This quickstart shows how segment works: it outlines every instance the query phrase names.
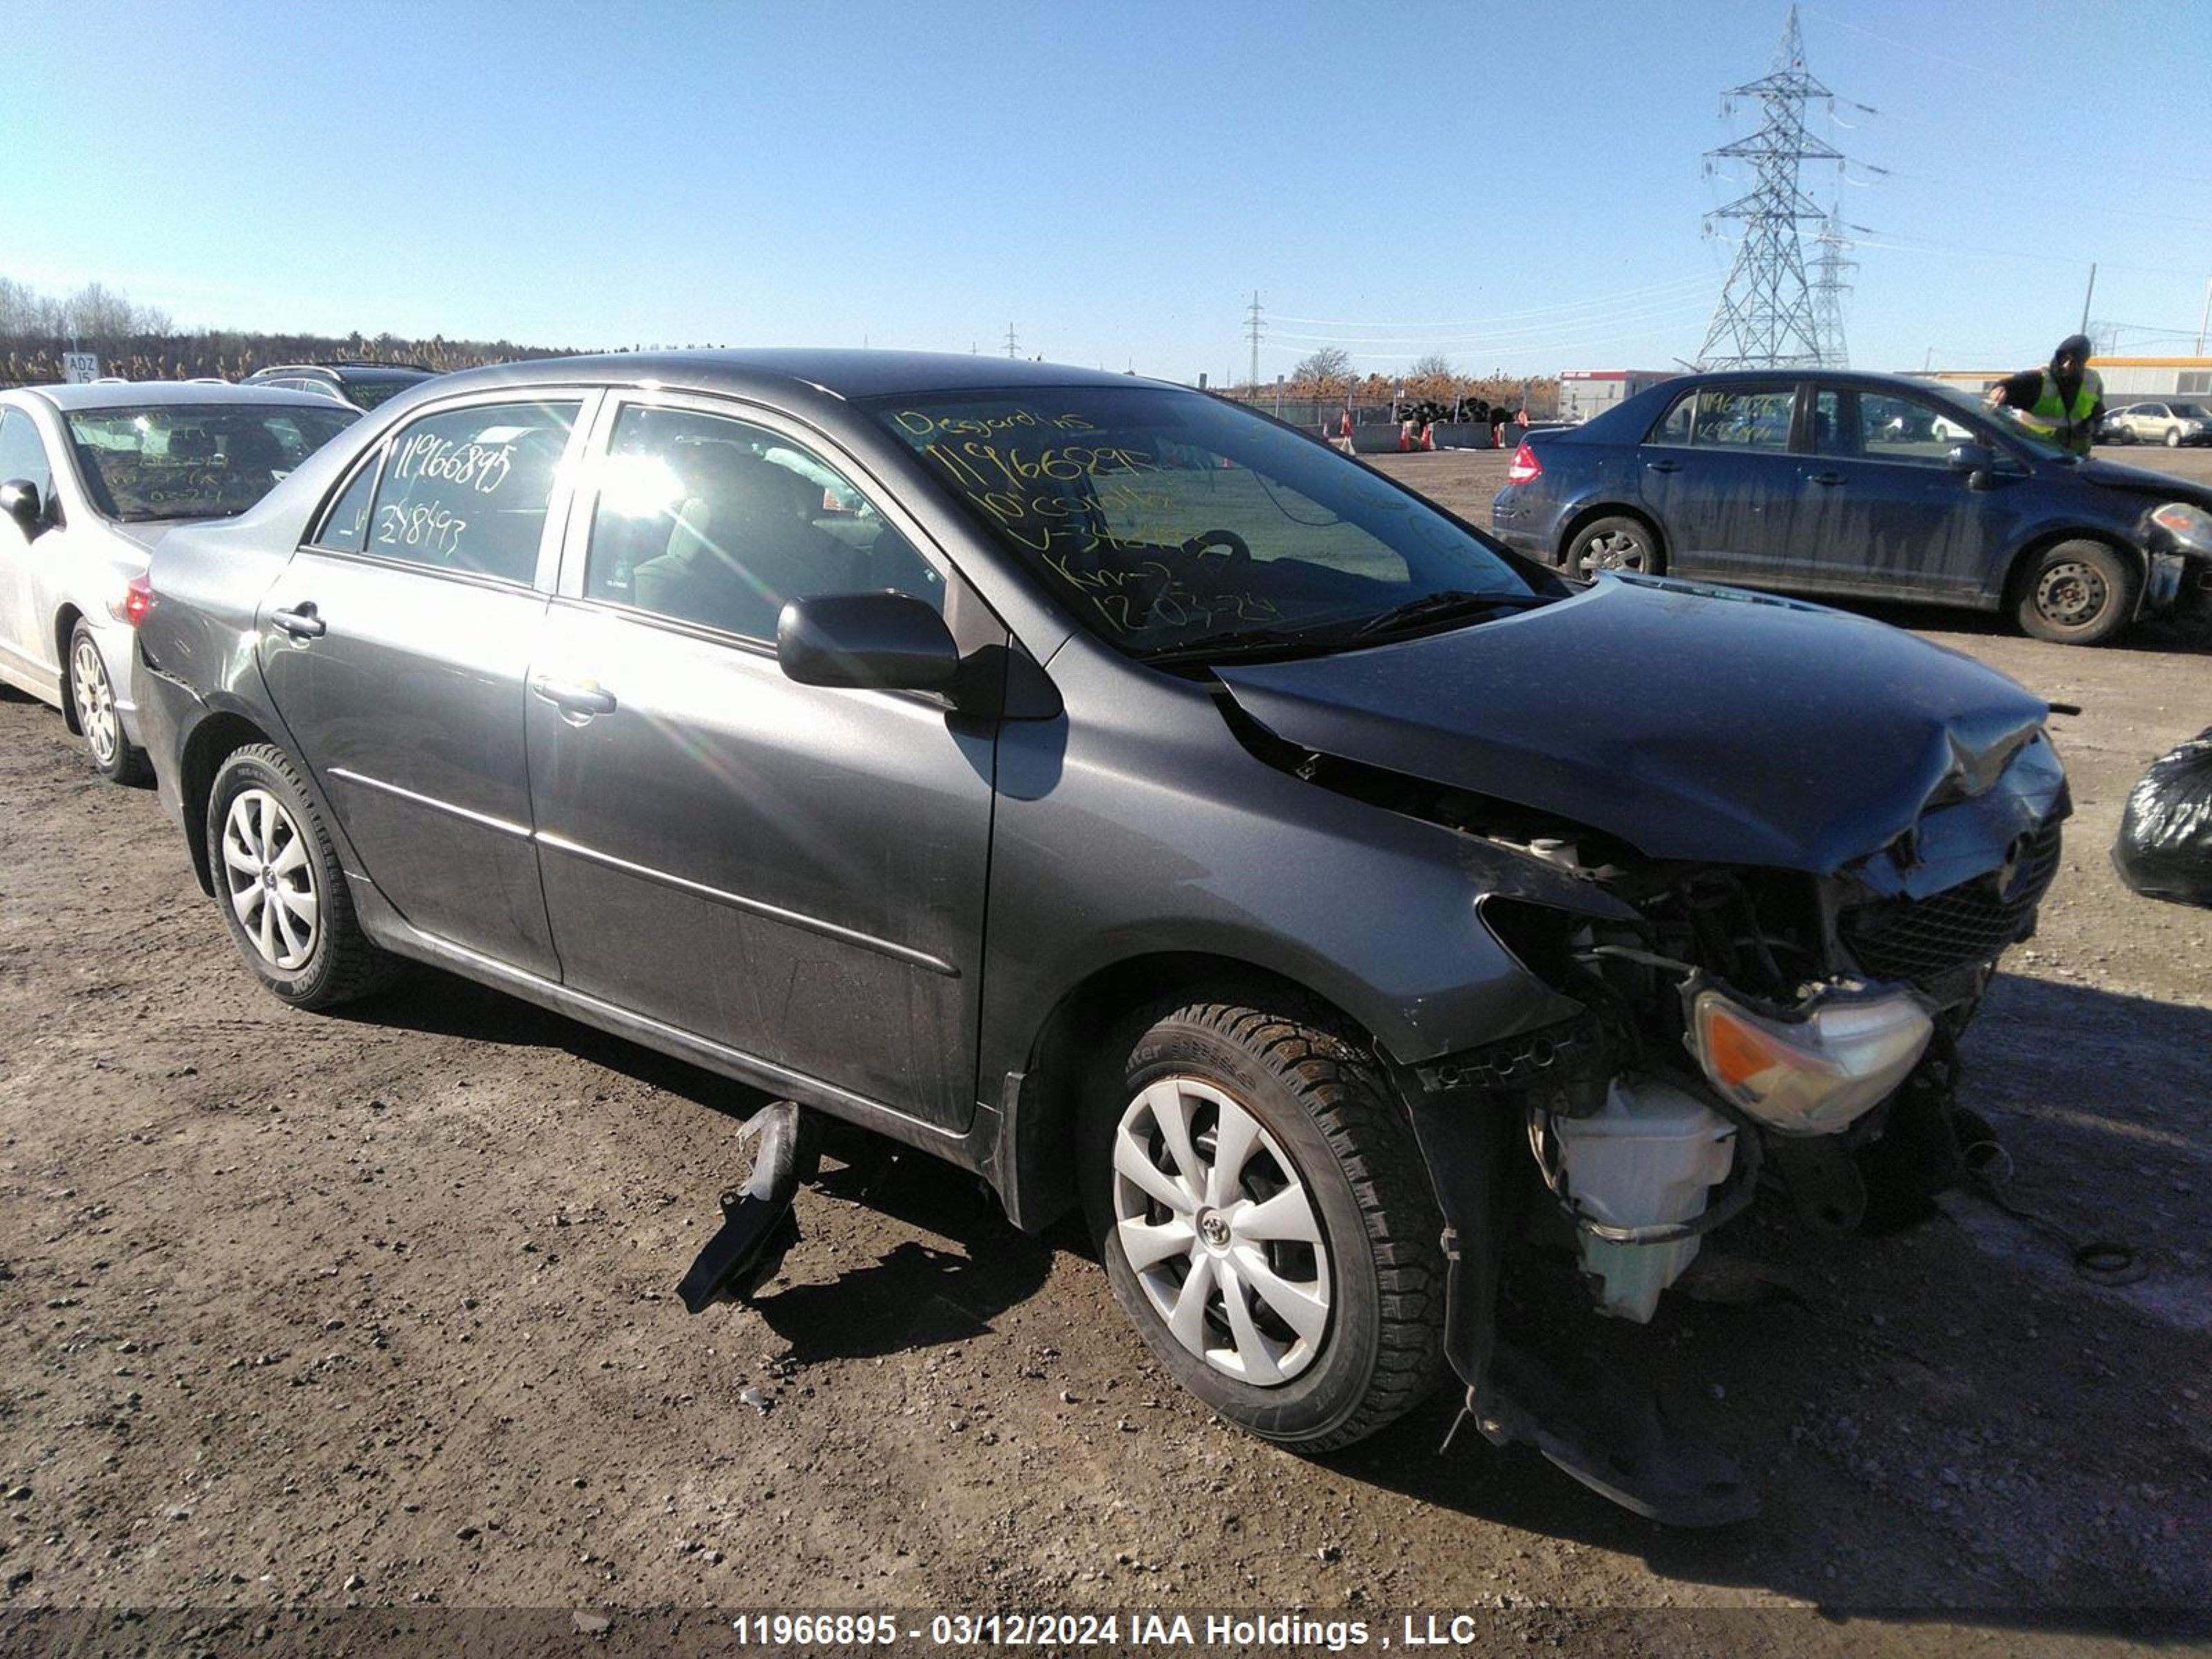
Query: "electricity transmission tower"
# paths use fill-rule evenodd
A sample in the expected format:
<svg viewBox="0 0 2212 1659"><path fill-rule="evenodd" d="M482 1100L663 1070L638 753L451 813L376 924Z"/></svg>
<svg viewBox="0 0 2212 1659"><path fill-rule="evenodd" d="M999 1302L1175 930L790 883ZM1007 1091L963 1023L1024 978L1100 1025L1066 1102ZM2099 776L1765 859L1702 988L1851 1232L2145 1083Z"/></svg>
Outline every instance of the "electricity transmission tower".
<svg viewBox="0 0 2212 1659"><path fill-rule="evenodd" d="M1843 311L1843 298L1852 290L1848 276L1858 269L1858 262L1847 257L1851 246L1837 210L1832 208L1814 243L1819 249L1810 287L1813 302L1814 335L1820 367L1848 368L1848 353Z"/></svg>
<svg viewBox="0 0 2212 1659"><path fill-rule="evenodd" d="M1010 360L1018 357L1018 351L1014 325L1010 322L1006 337L1006 354Z"/></svg>
<svg viewBox="0 0 2212 1659"><path fill-rule="evenodd" d="M1717 210L1713 217L1741 221L1745 231L1697 362L1699 368L1816 366L1822 361L1798 225L1826 217L1797 185L1800 165L1808 161L1843 161L1842 155L1807 132L1804 107L1809 100L1833 96L1806 68L1796 7L1793 3L1772 68L1765 77L1728 91L1725 99L1756 99L1763 112L1763 125L1751 136L1707 153L1707 161L1737 160L1751 162L1756 179L1750 191Z"/></svg>
<svg viewBox="0 0 2212 1659"><path fill-rule="evenodd" d="M1250 344L1250 374L1249 383L1252 398L1256 400L1259 388L1259 349L1264 329L1259 294L1256 289L1248 310L1248 334Z"/></svg>

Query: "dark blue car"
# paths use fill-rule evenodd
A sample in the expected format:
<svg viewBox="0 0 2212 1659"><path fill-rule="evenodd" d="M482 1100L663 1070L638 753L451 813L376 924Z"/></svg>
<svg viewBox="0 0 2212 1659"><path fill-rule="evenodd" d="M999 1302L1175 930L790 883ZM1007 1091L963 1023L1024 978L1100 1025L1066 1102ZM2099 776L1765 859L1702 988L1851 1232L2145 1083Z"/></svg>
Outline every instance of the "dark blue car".
<svg viewBox="0 0 2212 1659"><path fill-rule="evenodd" d="M1646 391L1583 426L1529 435L1492 506L1492 532L1508 545L1584 576L1615 568L1802 592L1954 605L2003 612L2028 634L2068 643L2100 643L2144 614L2178 609L2200 621L2212 619L2212 489L2160 473L2074 457L1950 389L1881 374L1805 370L1726 372L1681 377Z"/></svg>

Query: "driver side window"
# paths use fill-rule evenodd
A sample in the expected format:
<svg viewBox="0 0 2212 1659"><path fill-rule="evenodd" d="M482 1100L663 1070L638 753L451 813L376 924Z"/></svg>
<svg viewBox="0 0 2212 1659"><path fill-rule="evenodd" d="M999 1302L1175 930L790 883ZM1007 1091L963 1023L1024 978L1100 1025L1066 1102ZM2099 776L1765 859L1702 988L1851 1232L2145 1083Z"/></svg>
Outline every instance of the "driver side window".
<svg viewBox="0 0 2212 1659"><path fill-rule="evenodd" d="M622 410L603 468L586 562L586 597L760 641L773 641L782 605L792 599L818 594L893 589L945 609L945 584L934 568L836 467L781 434L735 419L690 410L633 405Z"/></svg>

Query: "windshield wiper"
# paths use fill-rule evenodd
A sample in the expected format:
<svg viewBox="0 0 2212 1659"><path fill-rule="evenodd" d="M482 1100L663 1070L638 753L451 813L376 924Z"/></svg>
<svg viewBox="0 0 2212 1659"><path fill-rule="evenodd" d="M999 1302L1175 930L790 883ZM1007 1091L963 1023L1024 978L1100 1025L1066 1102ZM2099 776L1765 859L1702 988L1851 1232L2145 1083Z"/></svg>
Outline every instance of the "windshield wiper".
<svg viewBox="0 0 2212 1659"><path fill-rule="evenodd" d="M1272 629L1257 629L1225 630L1143 649L1133 653L1141 660L1152 664L1203 659L1307 645L1316 636Z"/></svg>
<svg viewBox="0 0 2212 1659"><path fill-rule="evenodd" d="M1553 596L1534 593L1488 593L1462 590L1444 590L1424 595L1389 608L1365 621L1352 630L1350 637L1361 638L1405 626L1461 614L1497 609L1524 609L1550 603Z"/></svg>

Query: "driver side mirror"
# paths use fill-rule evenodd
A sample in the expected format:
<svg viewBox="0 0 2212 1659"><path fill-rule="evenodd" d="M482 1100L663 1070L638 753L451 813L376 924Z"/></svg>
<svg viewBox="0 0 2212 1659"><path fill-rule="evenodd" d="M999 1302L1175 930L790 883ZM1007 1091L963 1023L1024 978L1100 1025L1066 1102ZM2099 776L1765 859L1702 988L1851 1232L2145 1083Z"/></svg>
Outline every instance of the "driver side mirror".
<svg viewBox="0 0 2212 1659"><path fill-rule="evenodd" d="M1995 465L1994 454L1987 445L1974 441L1954 444L1948 454L1948 465L1954 472L1966 476L1970 483L1978 483L1990 474Z"/></svg>
<svg viewBox="0 0 2212 1659"><path fill-rule="evenodd" d="M47 527L45 520L45 505L37 485L25 480L15 479L0 485L0 512L16 524L27 538L33 538Z"/></svg>
<svg viewBox="0 0 2212 1659"><path fill-rule="evenodd" d="M777 659L786 676L799 684L836 687L949 691L960 674L962 660L958 647L939 611L912 594L886 592L810 595L788 601L780 614L776 635Z"/></svg>

